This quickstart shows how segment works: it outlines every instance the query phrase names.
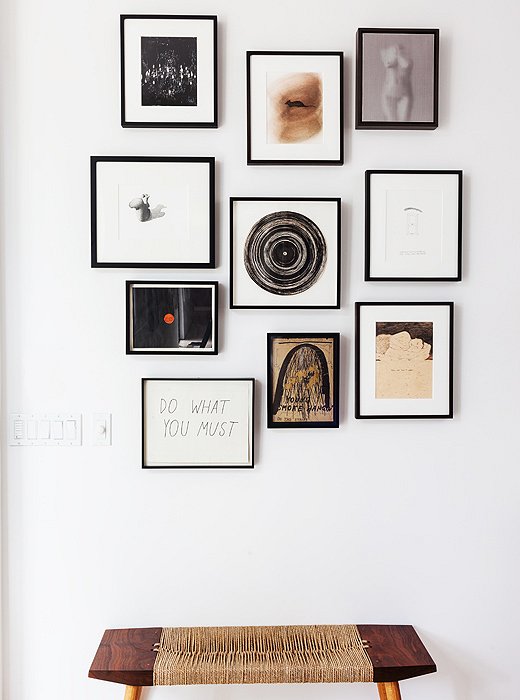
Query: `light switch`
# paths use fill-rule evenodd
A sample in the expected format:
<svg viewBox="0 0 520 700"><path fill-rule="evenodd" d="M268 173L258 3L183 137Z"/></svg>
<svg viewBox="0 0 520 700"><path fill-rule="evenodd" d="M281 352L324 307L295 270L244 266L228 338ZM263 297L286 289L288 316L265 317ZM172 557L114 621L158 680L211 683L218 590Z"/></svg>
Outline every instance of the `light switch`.
<svg viewBox="0 0 520 700"><path fill-rule="evenodd" d="M52 426L51 435L53 440L62 440L63 438L63 421L54 421L52 422Z"/></svg>
<svg viewBox="0 0 520 700"><path fill-rule="evenodd" d="M38 438L41 439L46 440L50 439L50 420L40 420L38 426Z"/></svg>
<svg viewBox="0 0 520 700"><path fill-rule="evenodd" d="M33 419L29 419L27 422L27 439L32 441L37 439L38 435L37 421Z"/></svg>
<svg viewBox="0 0 520 700"><path fill-rule="evenodd" d="M111 413L97 413L93 415L93 445L98 446L111 446Z"/></svg>
<svg viewBox="0 0 520 700"><path fill-rule="evenodd" d="M65 439L71 441L76 440L77 434L77 425L75 420L66 420L65 423Z"/></svg>
<svg viewBox="0 0 520 700"><path fill-rule="evenodd" d="M19 440L23 440L25 437L25 422L21 419L14 419L14 439L18 441Z"/></svg>

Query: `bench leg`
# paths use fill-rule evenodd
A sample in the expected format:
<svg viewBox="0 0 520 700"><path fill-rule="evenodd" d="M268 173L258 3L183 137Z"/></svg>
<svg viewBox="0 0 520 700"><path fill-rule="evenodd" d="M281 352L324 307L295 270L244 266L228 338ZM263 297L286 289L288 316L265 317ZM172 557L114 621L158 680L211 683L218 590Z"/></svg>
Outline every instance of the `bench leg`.
<svg viewBox="0 0 520 700"><path fill-rule="evenodd" d="M378 688L380 700L401 700L401 696L398 682L387 682L385 683L378 683Z"/></svg>
<svg viewBox="0 0 520 700"><path fill-rule="evenodd" d="M126 686L124 700L139 700L141 696L142 687L138 686Z"/></svg>

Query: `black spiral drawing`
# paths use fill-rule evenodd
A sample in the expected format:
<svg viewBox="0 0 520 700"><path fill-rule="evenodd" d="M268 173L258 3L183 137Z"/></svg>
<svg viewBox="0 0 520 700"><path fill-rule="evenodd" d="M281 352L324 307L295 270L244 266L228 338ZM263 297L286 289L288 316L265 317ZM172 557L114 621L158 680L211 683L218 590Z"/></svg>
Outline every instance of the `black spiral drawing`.
<svg viewBox="0 0 520 700"><path fill-rule="evenodd" d="M279 211L268 214L255 223L247 237L244 250L244 263L249 277L261 288L271 293L279 295L290 295L299 294L309 289L320 277L326 264L327 252L325 239L321 231L314 222L302 214L289 211Z"/></svg>

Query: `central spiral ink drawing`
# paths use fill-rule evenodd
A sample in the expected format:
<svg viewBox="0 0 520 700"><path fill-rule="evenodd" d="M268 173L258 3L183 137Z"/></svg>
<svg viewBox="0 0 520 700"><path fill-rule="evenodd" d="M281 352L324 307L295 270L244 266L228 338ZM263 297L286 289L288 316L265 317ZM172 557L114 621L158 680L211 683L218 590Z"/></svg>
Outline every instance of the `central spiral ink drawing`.
<svg viewBox="0 0 520 700"><path fill-rule="evenodd" d="M314 285L320 277L325 267L327 256L326 242L322 232L316 224L303 214L289 211L277 211L264 216L254 224L247 237L244 249L244 264L249 277L261 288L271 293L279 295L293 295L302 293Z"/></svg>

